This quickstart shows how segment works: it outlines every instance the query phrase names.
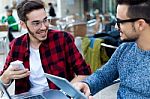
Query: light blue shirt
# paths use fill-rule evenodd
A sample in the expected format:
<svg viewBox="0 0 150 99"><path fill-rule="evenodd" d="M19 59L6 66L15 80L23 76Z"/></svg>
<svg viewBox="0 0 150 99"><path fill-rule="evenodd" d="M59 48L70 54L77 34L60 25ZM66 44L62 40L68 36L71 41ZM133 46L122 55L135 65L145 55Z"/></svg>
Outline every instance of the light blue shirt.
<svg viewBox="0 0 150 99"><path fill-rule="evenodd" d="M106 87L110 85L113 81L119 77L120 79L120 84L119 89L117 93L117 99L150 99L150 51L146 51L139 49L136 43L132 42L128 43L124 43L119 47L117 49L114 53L111 58L103 67L99 69L94 73L92 75L85 79L85 82L89 84L90 88L92 94L94 94Z"/></svg>

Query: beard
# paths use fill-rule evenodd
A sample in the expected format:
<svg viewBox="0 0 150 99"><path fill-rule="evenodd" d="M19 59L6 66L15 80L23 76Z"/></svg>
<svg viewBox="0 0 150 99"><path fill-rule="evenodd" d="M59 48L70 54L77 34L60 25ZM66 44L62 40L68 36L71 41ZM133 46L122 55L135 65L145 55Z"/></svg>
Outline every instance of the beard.
<svg viewBox="0 0 150 99"><path fill-rule="evenodd" d="M42 40L41 40L35 36L35 34L36 32L43 31L47 32L48 31L48 27L44 30L37 30L34 34L34 32L31 31L27 25L26 26L28 31L31 36L40 42L44 41Z"/></svg>
<svg viewBox="0 0 150 99"><path fill-rule="evenodd" d="M135 42L137 40L135 39L125 39L120 41L124 42Z"/></svg>
<svg viewBox="0 0 150 99"><path fill-rule="evenodd" d="M130 37L126 35L127 38L126 38L120 41L125 42L136 42L138 38L138 37L139 36L135 35L131 37ZM132 24L132 31L129 33L128 34L136 33L137 32L134 26L134 24Z"/></svg>

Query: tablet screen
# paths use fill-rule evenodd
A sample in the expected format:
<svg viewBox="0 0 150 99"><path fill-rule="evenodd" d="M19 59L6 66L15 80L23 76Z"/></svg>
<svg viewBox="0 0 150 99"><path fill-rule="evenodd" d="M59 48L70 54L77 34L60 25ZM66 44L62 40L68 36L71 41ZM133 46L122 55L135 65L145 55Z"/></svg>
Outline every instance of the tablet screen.
<svg viewBox="0 0 150 99"><path fill-rule="evenodd" d="M74 88L68 80L64 78L49 74L45 73L45 76L52 82L67 94L73 98L76 99L87 99L85 95L78 90Z"/></svg>

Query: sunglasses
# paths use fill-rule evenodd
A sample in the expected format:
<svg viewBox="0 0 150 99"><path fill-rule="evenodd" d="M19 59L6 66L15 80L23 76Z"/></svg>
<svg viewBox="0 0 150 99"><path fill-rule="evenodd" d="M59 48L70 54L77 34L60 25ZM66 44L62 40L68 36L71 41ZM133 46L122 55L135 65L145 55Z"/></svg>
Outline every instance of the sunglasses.
<svg viewBox="0 0 150 99"><path fill-rule="evenodd" d="M150 20L148 19L140 18L136 18L130 19L122 20L118 18L116 18L116 23L119 29L120 29L120 23L123 23L121 24L128 22L134 22L140 19L146 20L145 21L146 23L150 23Z"/></svg>

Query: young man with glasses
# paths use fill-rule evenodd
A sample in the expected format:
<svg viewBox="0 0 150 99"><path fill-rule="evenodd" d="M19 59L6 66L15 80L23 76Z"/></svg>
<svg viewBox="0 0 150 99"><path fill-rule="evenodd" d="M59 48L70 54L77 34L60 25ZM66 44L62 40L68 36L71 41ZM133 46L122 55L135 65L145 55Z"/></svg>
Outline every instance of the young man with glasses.
<svg viewBox="0 0 150 99"><path fill-rule="evenodd" d="M93 96L95 94L104 88L112 84L115 79L120 78L120 85L117 94L117 99L150 99L150 12L149 14L150 6L150 0L117 0L118 5L117 6L117 12L116 16L117 18L117 22L116 26L120 32L120 36L121 40L129 41L133 41L131 42L126 42L120 45L114 53L109 61L101 68L96 71L96 72L89 76L81 82L78 82L74 84L75 87L83 92L88 96L90 95L90 92ZM92 96L91 96L88 98L92 98Z"/></svg>
<svg viewBox="0 0 150 99"><path fill-rule="evenodd" d="M54 30L49 30L49 25L46 13L43 2L39 0L23 0L17 7L17 12L19 17L21 21L21 25L22 27L27 29L28 33L12 41L10 45L10 51L7 57L5 65L1 75L1 81L5 86L12 82L14 79L15 81L15 93L17 94L29 91L29 90L33 90L37 88L40 89L47 87L54 89L58 88L51 82L47 80L44 76L44 72L55 75L60 76L67 79L72 82L81 80L91 73L91 71L90 67L86 64L81 55L75 46L73 37L69 34L65 32ZM17 60L23 61L23 66L24 64L25 69L19 69L18 66L11 66L10 63Z"/></svg>

